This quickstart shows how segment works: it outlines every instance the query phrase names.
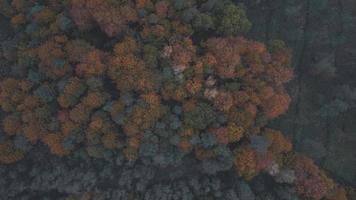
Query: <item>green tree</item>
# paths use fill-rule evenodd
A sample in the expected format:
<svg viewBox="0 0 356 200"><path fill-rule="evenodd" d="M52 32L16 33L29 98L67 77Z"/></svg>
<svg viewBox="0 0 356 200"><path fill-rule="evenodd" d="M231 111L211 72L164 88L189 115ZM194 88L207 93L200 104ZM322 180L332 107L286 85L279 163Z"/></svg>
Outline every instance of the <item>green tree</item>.
<svg viewBox="0 0 356 200"><path fill-rule="evenodd" d="M230 3L226 5L225 5L221 13L220 17L217 18L217 22L218 26L217 29L218 33L224 35L229 36L242 34L248 32L251 27L251 22L247 19L245 11L240 6L236 6L235 4Z"/></svg>

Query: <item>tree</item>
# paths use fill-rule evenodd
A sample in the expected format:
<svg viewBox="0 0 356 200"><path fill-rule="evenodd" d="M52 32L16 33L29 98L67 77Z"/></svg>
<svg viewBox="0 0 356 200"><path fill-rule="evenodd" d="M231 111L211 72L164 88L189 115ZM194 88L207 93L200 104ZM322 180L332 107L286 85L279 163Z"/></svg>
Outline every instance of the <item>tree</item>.
<svg viewBox="0 0 356 200"><path fill-rule="evenodd" d="M117 2L110 0L101 1L95 0L71 0L71 13L73 17L75 22L80 29L88 29L91 24L91 19L97 22L102 30L110 37L114 37L115 36L123 31L128 28L128 23L137 21L137 16L136 12L133 7L128 4L121 4Z"/></svg>
<svg viewBox="0 0 356 200"><path fill-rule="evenodd" d="M311 159L306 157L302 156L297 158L295 167L296 179L296 183L297 191L306 198L310 198L318 200L324 197L335 187L335 183L329 178L325 174L325 173L318 168Z"/></svg>
<svg viewBox="0 0 356 200"><path fill-rule="evenodd" d="M233 36L245 33L250 29L251 25L251 24L247 18L244 10L238 6L234 4L230 3L224 6L224 7L221 11L220 15L217 19L217 25L218 23L217 29L218 33L227 36Z"/></svg>
<svg viewBox="0 0 356 200"><path fill-rule="evenodd" d="M285 138L283 134L279 131L267 128L264 132L265 137L268 139L270 143L269 150L274 154L286 153L292 150L292 145L290 141Z"/></svg>
<svg viewBox="0 0 356 200"><path fill-rule="evenodd" d="M17 149L10 143L3 143L1 144L0 145L0 163L6 164L10 164L18 161L24 158L24 154L21 150Z"/></svg>
<svg viewBox="0 0 356 200"><path fill-rule="evenodd" d="M257 159L255 151L251 148L247 146L243 147L241 147L235 150L234 153L234 162L235 168L239 176L241 176L248 180L252 179L257 173Z"/></svg>

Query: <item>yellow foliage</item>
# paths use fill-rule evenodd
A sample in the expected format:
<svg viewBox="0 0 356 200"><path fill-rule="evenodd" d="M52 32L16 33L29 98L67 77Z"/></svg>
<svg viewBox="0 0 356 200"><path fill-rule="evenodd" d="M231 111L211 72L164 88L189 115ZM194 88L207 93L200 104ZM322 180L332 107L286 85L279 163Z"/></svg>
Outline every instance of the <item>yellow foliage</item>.
<svg viewBox="0 0 356 200"><path fill-rule="evenodd" d="M174 99L172 100L183 102L188 96L188 94L186 88L185 89L184 85L178 85L178 86L174 83L167 83L163 86L162 95L165 100Z"/></svg>
<svg viewBox="0 0 356 200"><path fill-rule="evenodd" d="M184 128L182 132L179 134L182 136L193 136L194 135L194 131L193 128Z"/></svg>
<svg viewBox="0 0 356 200"><path fill-rule="evenodd" d="M113 132L109 132L109 133L104 134L101 139L102 142L104 146L105 147L109 149L113 149L111 150L118 148L119 140L118 136L117 134Z"/></svg>
<svg viewBox="0 0 356 200"><path fill-rule="evenodd" d="M21 103L27 95L27 94L31 88L31 86L30 82L23 80L19 80L11 78L7 78L0 82L0 89L1 93L0 94L0 104L3 110L7 112L14 111L17 105Z"/></svg>
<svg viewBox="0 0 356 200"><path fill-rule="evenodd" d="M110 113L113 119L117 114L118 114L124 111L125 107L124 103L121 101L115 101L113 104L112 109Z"/></svg>
<svg viewBox="0 0 356 200"><path fill-rule="evenodd" d="M66 60L67 60L67 55L64 48L64 42L67 42L67 38L64 36L56 36L52 38L41 44L36 50L35 48L35 52L38 57L40 61L39 65L39 69L43 72L47 74L52 78L58 78L63 76L71 72L72 68ZM43 31L48 31L47 29ZM60 62L58 64L58 61L62 61Z"/></svg>
<svg viewBox="0 0 356 200"><path fill-rule="evenodd" d="M182 138L179 144L179 148L184 152L187 153L191 151L193 147L193 146L190 141L190 138Z"/></svg>
<svg viewBox="0 0 356 200"><path fill-rule="evenodd" d="M6 116L2 123L3 123L3 127L6 134L7 133L9 135L14 135L20 131L21 129L21 122L19 118L14 114Z"/></svg>
<svg viewBox="0 0 356 200"><path fill-rule="evenodd" d="M149 0L136 0L136 7L139 8L144 8L146 4L147 4L151 1Z"/></svg>
<svg viewBox="0 0 356 200"><path fill-rule="evenodd" d="M141 141L141 139L139 135L134 136L136 137L132 137L128 139L128 145L126 146L131 147L137 149L139 148Z"/></svg>
<svg viewBox="0 0 356 200"><path fill-rule="evenodd" d="M199 148L195 149L195 152L194 152L197 159L202 160L211 159L209 158L214 158L216 155L214 151L210 149L206 149Z"/></svg>
<svg viewBox="0 0 356 200"><path fill-rule="evenodd" d="M124 128L124 133L129 136L132 136L136 135L153 126L157 120L161 117L164 112L164 107L160 106L161 105L155 106L151 106L147 108L139 105L136 105L133 109L133 110L129 117L128 122L126 122L123 128Z"/></svg>
<svg viewBox="0 0 356 200"><path fill-rule="evenodd" d="M128 123L124 125L123 130L124 128L124 133L128 136L133 136L139 133L140 131L139 127L135 124L132 123Z"/></svg>
<svg viewBox="0 0 356 200"><path fill-rule="evenodd" d="M56 15L53 11L48 8L45 8L43 9L39 12L34 15L33 20L38 23L41 24L46 24L54 21L55 19L55 15Z"/></svg>
<svg viewBox="0 0 356 200"><path fill-rule="evenodd" d="M93 50L89 52L86 55L81 58L81 63L76 66L76 74L80 75L78 76L83 76L87 78L93 76L98 76L103 75L106 70L106 66L103 62L104 57L104 53L98 50Z"/></svg>
<svg viewBox="0 0 356 200"><path fill-rule="evenodd" d="M142 97L148 104L152 106L155 106L159 105L160 101L160 99L159 95L155 94L157 93L150 92L152 93L144 94L143 93Z"/></svg>
<svg viewBox="0 0 356 200"><path fill-rule="evenodd" d="M68 83L65 85L63 93L65 94L69 94L74 96L77 92L78 91L80 86L82 82L79 78L75 77L74 78L70 78Z"/></svg>
<svg viewBox="0 0 356 200"><path fill-rule="evenodd" d="M17 10L18 11L23 11L23 9L24 9L26 5L26 1L24 0L14 0L11 2L11 6Z"/></svg>
<svg viewBox="0 0 356 200"><path fill-rule="evenodd" d="M86 149L89 156L96 158L98 158L102 157L102 152L103 154L102 150L104 150L98 147L93 145L88 145Z"/></svg>
<svg viewBox="0 0 356 200"><path fill-rule="evenodd" d="M38 97L31 95L30 96L26 96L24 99L23 103L18 106L17 105L17 109L18 111L31 110L39 106L40 106L40 101L39 97Z"/></svg>
<svg viewBox="0 0 356 200"><path fill-rule="evenodd" d="M28 123L28 124L34 121L35 121L36 117L36 113L30 110L27 110L22 112L21 118L24 123Z"/></svg>
<svg viewBox="0 0 356 200"><path fill-rule="evenodd" d="M114 48L114 53L117 55L123 56L123 55L132 53L136 53L138 50L138 45L135 39L131 37L125 37L122 42L116 44Z"/></svg>
<svg viewBox="0 0 356 200"><path fill-rule="evenodd" d="M104 123L102 118L93 118L89 125L89 128L94 130L98 130L102 128L103 127L103 123Z"/></svg>
<svg viewBox="0 0 356 200"><path fill-rule="evenodd" d="M144 62L133 54L128 54L126 55L113 57L111 61L111 65L108 70L109 70L109 74L110 78L116 82L117 88L121 91L130 91L128 90L145 91L143 92L151 91L154 87L154 81L155 77L152 71L148 70Z"/></svg>
<svg viewBox="0 0 356 200"><path fill-rule="evenodd" d="M177 21L173 21L172 23L173 29L174 27L174 32L179 33L177 34L187 35L191 35L193 31L192 27L188 24L184 24L179 21L175 20Z"/></svg>
<svg viewBox="0 0 356 200"><path fill-rule="evenodd" d="M15 90L16 90L18 85L18 80L12 78L8 78L4 80L1 83L1 95L4 96L10 96L14 89Z"/></svg>
<svg viewBox="0 0 356 200"><path fill-rule="evenodd" d="M328 194L326 198L328 200L348 200L347 195L347 193L345 189L341 187L338 188Z"/></svg>
<svg viewBox="0 0 356 200"><path fill-rule="evenodd" d="M81 196L80 200L92 200L92 194L89 192L84 192Z"/></svg>
<svg viewBox="0 0 356 200"><path fill-rule="evenodd" d="M197 101L194 99L190 99L188 100L183 102L183 111L186 112L190 112L194 110L196 106Z"/></svg>
<svg viewBox="0 0 356 200"><path fill-rule="evenodd" d="M80 104L77 105L77 106L70 111L69 115L71 120L73 120L75 122L86 122L84 121L88 120L89 116L89 111L84 105Z"/></svg>
<svg viewBox="0 0 356 200"><path fill-rule="evenodd" d="M237 149L236 149L234 153L235 154L234 158L234 162L235 168L239 176L241 176L248 180L252 179L257 173L257 161L256 154L251 147L242 147Z"/></svg>
<svg viewBox="0 0 356 200"><path fill-rule="evenodd" d="M90 45L90 44L83 40L78 39L76 40L71 40L66 43L65 49L68 54L69 61L75 63L80 62L83 56L84 55L88 54L92 48Z"/></svg>
<svg viewBox="0 0 356 200"><path fill-rule="evenodd" d="M200 79L196 79L196 78L192 80L189 80L186 85L186 89L188 90L190 94L194 94L193 95L198 93L200 90L202 86L202 83Z"/></svg>
<svg viewBox="0 0 356 200"><path fill-rule="evenodd" d="M18 161L24 158L24 153L20 150L15 148L12 144L8 143L2 143L4 144L0 144L0 163L6 164L10 164Z"/></svg>
<svg viewBox="0 0 356 200"><path fill-rule="evenodd" d="M52 153L56 155L61 156L68 155L70 152L64 148L62 143L63 141L63 136L58 134L56 134L50 133L52 134L48 134L43 137L42 140L49 148L51 152Z"/></svg>
<svg viewBox="0 0 356 200"><path fill-rule="evenodd" d="M19 14L14 16L11 18L11 24L15 27L17 27L25 23L26 21L26 19L24 15L23 14Z"/></svg>
<svg viewBox="0 0 356 200"><path fill-rule="evenodd" d="M98 92L89 92L87 96L83 98L82 102L84 106L85 106L91 109L95 109L100 107L105 101L104 95Z"/></svg>
<svg viewBox="0 0 356 200"><path fill-rule="evenodd" d="M57 99L57 100L59 104L62 108L67 108L71 105L71 101L70 96L66 95L67 94L64 94L60 95Z"/></svg>
<svg viewBox="0 0 356 200"><path fill-rule="evenodd" d="M228 128L228 137L229 143L236 142L240 140L243 136L244 130L244 128L233 123L229 124L227 128Z"/></svg>
<svg viewBox="0 0 356 200"><path fill-rule="evenodd" d="M123 153L126 158L127 159L131 161L136 160L138 156L138 150L136 148L132 147L128 147L124 149L123 152Z"/></svg>
<svg viewBox="0 0 356 200"><path fill-rule="evenodd" d="M40 138L42 134L41 135L42 130L41 129L37 123L29 123L31 124L27 125L23 128L23 132L26 137L30 142L31 140L31 143L35 144Z"/></svg>
<svg viewBox="0 0 356 200"><path fill-rule="evenodd" d="M96 130L91 129L87 129L85 132L86 140L87 144L93 145L94 144L99 144L100 142L101 132Z"/></svg>
<svg viewBox="0 0 356 200"><path fill-rule="evenodd" d="M61 122L61 130L63 135L66 136L70 135L72 131L76 129L78 126L78 124L73 122L69 120L68 120Z"/></svg>
<svg viewBox="0 0 356 200"><path fill-rule="evenodd" d="M272 153L277 154L284 152L288 152L292 150L292 145L290 141L286 138L285 138L281 132L276 130L270 129L266 129L265 132L266 137L268 138L271 143L269 149Z"/></svg>

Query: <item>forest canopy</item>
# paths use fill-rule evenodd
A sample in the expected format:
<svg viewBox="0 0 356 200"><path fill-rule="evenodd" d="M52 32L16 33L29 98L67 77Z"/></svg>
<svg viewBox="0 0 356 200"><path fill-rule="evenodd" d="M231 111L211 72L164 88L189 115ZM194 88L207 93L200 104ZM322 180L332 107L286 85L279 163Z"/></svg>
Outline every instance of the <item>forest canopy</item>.
<svg viewBox="0 0 356 200"><path fill-rule="evenodd" d="M274 183L291 188L284 195L294 199L300 198L337 200L346 198L346 190L332 179L309 158L294 151L292 143L281 131L269 128L266 123L286 113L292 100L284 86L294 77L291 64L292 52L281 40L271 41L267 44L249 39L246 34L252 25L243 6L227 0L86 0L48 1L0 0L0 14L9 19L11 29L15 35L1 42L0 101L1 122L0 163L10 167L23 162L40 149L59 159L74 158L100 164L106 162L116 165L108 171L123 170L129 180L140 179L134 187L119 186L122 195L116 194L117 199L208 199L235 199L237 194L242 199L252 191L245 184L263 176L268 176ZM175 186L164 194L164 178L133 173L138 166L147 169L178 171L176 177L168 181L172 184L194 172L199 172L200 176L217 177L224 173L233 173L239 188L223 194L217 191L195 193L186 188L198 187L185 185ZM85 187L79 183L78 190L70 191L63 188L60 193L73 197L80 195L93 195L89 190L95 186ZM97 194L105 193L105 189L98 187ZM8 193L8 198L15 198L17 194ZM63 170L63 176L74 176ZM157 188L149 187L150 182ZM179 193L174 190L186 191Z"/></svg>

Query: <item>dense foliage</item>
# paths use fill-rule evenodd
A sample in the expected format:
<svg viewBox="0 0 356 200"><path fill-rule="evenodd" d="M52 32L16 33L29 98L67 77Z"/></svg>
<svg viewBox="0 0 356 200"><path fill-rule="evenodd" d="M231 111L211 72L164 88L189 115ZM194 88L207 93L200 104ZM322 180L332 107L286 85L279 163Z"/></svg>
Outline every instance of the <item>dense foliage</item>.
<svg viewBox="0 0 356 200"><path fill-rule="evenodd" d="M0 153L0 162L11 167L19 160L24 171L29 170L32 182L30 191L52 191L75 196L85 193L83 198L106 199L229 199L255 199L255 195L246 181L255 182L264 175L276 185L277 199L298 199L297 192L301 198L322 199L346 198L346 191L332 180L308 158L292 151L292 144L281 132L266 127L267 122L287 112L291 99L285 89L285 84L293 78L293 71L291 67L291 52L282 41L275 41L265 44L242 37L251 27L243 7L228 0L136 0L94 0L44 1L0 0L2 14L10 19L15 35L2 43L2 63L0 87L0 102L2 118ZM44 146L48 147L51 154L68 159L75 169L71 170L62 162L55 172L40 167L38 163L32 163L33 170L20 162L35 160L43 162L43 158L34 159L32 155ZM4 194L5 198L14 198L23 191L9 187L11 192ZM226 174L233 174L232 185L227 181ZM262 188L258 198L264 199ZM55 183L51 180L64 175ZM89 168L77 161L89 164Z"/></svg>

